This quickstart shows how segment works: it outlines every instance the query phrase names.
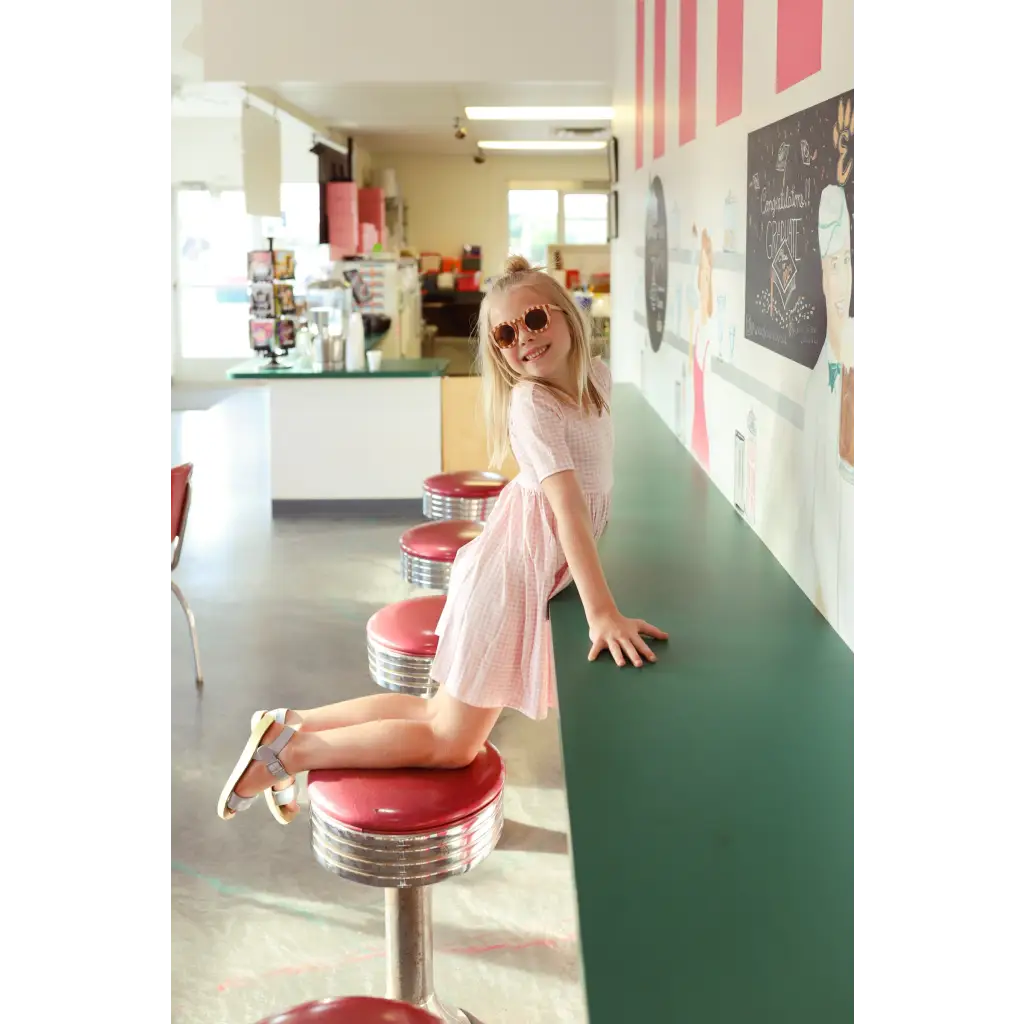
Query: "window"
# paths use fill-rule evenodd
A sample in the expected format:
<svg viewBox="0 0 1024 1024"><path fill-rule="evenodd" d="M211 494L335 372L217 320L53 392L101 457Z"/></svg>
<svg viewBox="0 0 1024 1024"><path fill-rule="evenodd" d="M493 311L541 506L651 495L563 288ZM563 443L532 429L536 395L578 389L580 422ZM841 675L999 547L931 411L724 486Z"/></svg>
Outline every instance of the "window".
<svg viewBox="0 0 1024 1024"><path fill-rule="evenodd" d="M248 333L248 304L245 254L252 245L252 220L246 215L243 191L237 190L217 194L206 191L180 191L177 200L180 352L185 359L243 357L249 352Z"/></svg>
<svg viewBox="0 0 1024 1024"><path fill-rule="evenodd" d="M248 330L248 289L246 253L264 246L272 235L276 246L296 251L296 293L303 294L309 281L321 278L329 257L326 247L319 246L320 201L318 184L313 183L282 184L282 219L250 217L245 210L244 194L240 189L214 193L206 190L182 190L177 193L178 324L181 359L244 358L251 353Z"/></svg>
<svg viewBox="0 0 1024 1024"><path fill-rule="evenodd" d="M509 194L509 254L522 254L534 265L543 265L546 261L546 250L548 245L559 241L559 194L558 190L536 189L510 189Z"/></svg>
<svg viewBox="0 0 1024 1024"><path fill-rule="evenodd" d="M564 191L556 188L512 188L508 194L509 238L509 254L522 254L535 265L543 265L546 261L546 249L549 244L605 244L608 240L608 195L603 192Z"/></svg>
<svg viewBox="0 0 1024 1024"><path fill-rule="evenodd" d="M605 244L608 240L608 195L604 193L572 193L563 195L564 231L564 244Z"/></svg>

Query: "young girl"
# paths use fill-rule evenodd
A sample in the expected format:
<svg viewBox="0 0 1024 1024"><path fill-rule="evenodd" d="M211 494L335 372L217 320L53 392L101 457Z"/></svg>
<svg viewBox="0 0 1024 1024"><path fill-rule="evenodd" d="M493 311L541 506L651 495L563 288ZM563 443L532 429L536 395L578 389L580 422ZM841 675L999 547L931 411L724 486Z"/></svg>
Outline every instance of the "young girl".
<svg viewBox="0 0 1024 1024"><path fill-rule="evenodd" d="M502 465L510 444L521 471L504 490L479 537L459 551L452 571L447 601L436 631L440 639L431 674L440 686L432 699L386 692L305 711L256 712L251 722L251 735L221 794L217 813L229 819L263 791L274 818L285 824L298 814L293 780L298 771L335 768L462 767L473 761L505 706L539 720L556 704L547 602L575 579L590 627L590 661L606 648L619 666L657 660L642 635L667 640L664 631L619 612L604 577L595 543L607 524L612 484L612 433L609 404L610 374L605 364L592 358L586 324L571 295L549 275L532 269L524 258L512 257L480 306L479 352L492 465Z"/></svg>

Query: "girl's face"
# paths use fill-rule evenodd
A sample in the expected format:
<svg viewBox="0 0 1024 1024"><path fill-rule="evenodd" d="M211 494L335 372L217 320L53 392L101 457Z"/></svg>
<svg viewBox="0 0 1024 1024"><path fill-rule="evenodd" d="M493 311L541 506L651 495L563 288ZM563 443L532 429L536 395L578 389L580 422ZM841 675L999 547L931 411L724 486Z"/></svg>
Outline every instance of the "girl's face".
<svg viewBox="0 0 1024 1024"><path fill-rule="evenodd" d="M566 373L572 343L568 324L564 313L550 301L549 296L535 288L526 285L495 297L490 310L490 328L492 332L496 325L514 321L518 332L517 344L497 350L514 372L523 377L539 377L558 382ZM531 307L547 306L547 326L532 332L523 322L523 316ZM489 342L497 347L492 334Z"/></svg>

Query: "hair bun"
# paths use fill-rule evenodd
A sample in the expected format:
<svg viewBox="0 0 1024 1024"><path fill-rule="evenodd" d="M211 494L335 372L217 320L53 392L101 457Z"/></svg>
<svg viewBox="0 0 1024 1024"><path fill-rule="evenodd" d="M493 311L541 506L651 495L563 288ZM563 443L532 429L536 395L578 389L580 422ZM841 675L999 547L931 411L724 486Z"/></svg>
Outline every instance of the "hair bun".
<svg viewBox="0 0 1024 1024"><path fill-rule="evenodd" d="M504 266L504 275L510 275L528 272L532 269L528 260L524 257L520 255L511 255L506 260Z"/></svg>

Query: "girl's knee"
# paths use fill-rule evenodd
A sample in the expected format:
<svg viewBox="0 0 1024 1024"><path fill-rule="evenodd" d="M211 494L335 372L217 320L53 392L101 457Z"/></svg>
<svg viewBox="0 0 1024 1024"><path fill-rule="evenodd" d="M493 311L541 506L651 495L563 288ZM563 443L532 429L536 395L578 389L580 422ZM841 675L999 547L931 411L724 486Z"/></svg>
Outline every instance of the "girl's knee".
<svg viewBox="0 0 1024 1024"><path fill-rule="evenodd" d="M460 768L468 766L476 757L484 745L501 709L484 709L471 707L441 692L431 702L434 706L430 721L435 740L435 756L438 768Z"/></svg>

